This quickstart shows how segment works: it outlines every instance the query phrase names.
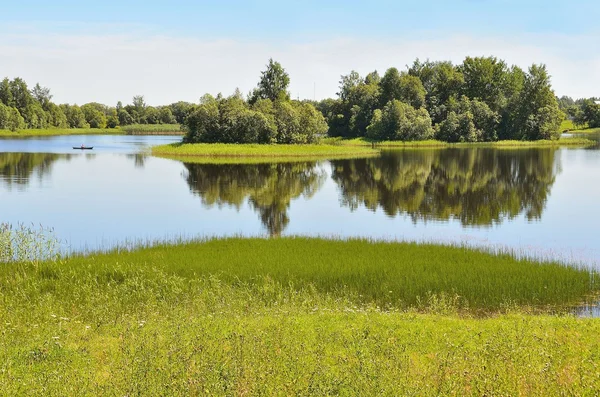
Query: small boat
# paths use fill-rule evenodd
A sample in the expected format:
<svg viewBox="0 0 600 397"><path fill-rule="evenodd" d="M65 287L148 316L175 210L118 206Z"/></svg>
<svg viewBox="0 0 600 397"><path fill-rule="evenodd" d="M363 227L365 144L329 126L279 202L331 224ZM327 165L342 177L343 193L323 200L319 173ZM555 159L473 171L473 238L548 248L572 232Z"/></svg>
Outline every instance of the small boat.
<svg viewBox="0 0 600 397"><path fill-rule="evenodd" d="M89 147L85 146L76 146L78 147L73 147L73 149L85 150L89 150L93 149L93 146Z"/></svg>

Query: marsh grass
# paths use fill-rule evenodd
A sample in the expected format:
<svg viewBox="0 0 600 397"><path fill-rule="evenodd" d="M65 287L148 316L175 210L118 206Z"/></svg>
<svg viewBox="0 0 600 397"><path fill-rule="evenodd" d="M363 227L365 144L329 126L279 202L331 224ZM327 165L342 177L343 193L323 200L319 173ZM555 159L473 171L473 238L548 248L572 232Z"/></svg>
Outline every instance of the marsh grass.
<svg viewBox="0 0 600 397"><path fill-rule="evenodd" d="M458 306L466 310L479 311L497 311L508 305L524 306L549 311L581 303L584 298L600 289L598 276L594 270L552 262L542 262L525 258L517 259L513 253L499 251L496 255L469 247L420 243L371 241L356 239L344 240L298 237L272 239L235 237L174 244L166 243L144 248L118 248L107 252L73 256L64 262L47 264L58 271L73 271L96 264L113 264L123 274L153 269L187 279L215 277L229 284L261 282L266 278L285 286L292 285L299 289L315 288L321 293L344 296L360 304L374 304L381 307L406 308L423 306L429 296L446 296L456 300Z"/></svg>
<svg viewBox="0 0 600 397"><path fill-rule="evenodd" d="M558 140L546 140L528 141L506 140L491 142L477 142L451 143L435 140L413 141L390 141L376 142L363 138L341 139L343 138L325 138L322 142L333 145L356 147L395 148L434 148L457 147L485 147L502 148L506 147L515 148L524 147L528 148L535 147L585 146L597 144L593 140L577 137L562 137Z"/></svg>
<svg viewBox="0 0 600 397"><path fill-rule="evenodd" d="M129 134L135 134L166 135L183 135L180 124L132 124L134 125L121 126L120 128L124 133Z"/></svg>
<svg viewBox="0 0 600 397"><path fill-rule="evenodd" d="M296 237L272 239L246 238L215 239L138 248L126 247L43 262L13 262L0 264L0 387L5 395L348 395L534 395L584 394L600 389L598 366L600 321L563 316L533 315L527 313L578 300L597 287L589 270L553 263L519 260L507 254L494 255L464 247ZM494 314L480 317L476 309L492 310Z"/></svg>

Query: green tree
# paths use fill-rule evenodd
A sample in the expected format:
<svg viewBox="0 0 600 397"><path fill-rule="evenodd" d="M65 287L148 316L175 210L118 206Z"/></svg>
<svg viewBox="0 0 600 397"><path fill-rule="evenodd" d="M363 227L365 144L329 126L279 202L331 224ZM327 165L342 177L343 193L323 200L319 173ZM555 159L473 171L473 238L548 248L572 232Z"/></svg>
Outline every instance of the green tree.
<svg viewBox="0 0 600 397"><path fill-rule="evenodd" d="M100 110L96 103L89 103L81 106L81 111L82 111L86 121L91 128L106 128L107 119L103 111Z"/></svg>
<svg viewBox="0 0 600 397"><path fill-rule="evenodd" d="M170 108L173 115L175 117L176 123L184 124L186 117L195 109L195 105L188 102L180 101L170 105Z"/></svg>
<svg viewBox="0 0 600 397"><path fill-rule="evenodd" d="M9 83L10 89L12 95L14 106L18 109L21 114L26 120L27 123L27 118L24 113L29 105L34 101L32 96L28 89L26 82L20 78L15 78Z"/></svg>
<svg viewBox="0 0 600 397"><path fill-rule="evenodd" d="M32 90L31 93L34 99L39 102L44 110L48 110L49 106L51 102L52 96L50 93L50 89L46 87L41 87L39 83L36 84Z"/></svg>
<svg viewBox="0 0 600 397"><path fill-rule="evenodd" d="M165 124L176 124L177 122L169 106L163 106L159 108L159 122Z"/></svg>
<svg viewBox="0 0 600 397"><path fill-rule="evenodd" d="M348 75L341 77L340 84L339 101L329 103L333 105L326 110L329 114L325 113L330 128L329 133L330 136L342 136L349 137L364 136L373 116L374 110L379 106L380 96L380 80L376 71L371 73L364 79L354 70Z"/></svg>
<svg viewBox="0 0 600 397"><path fill-rule="evenodd" d="M491 110L487 104L476 99L470 100L465 95L458 100L451 98L447 107L450 112L445 120L437 125L436 138L443 141L452 142L496 141L498 139L497 130L499 122L499 114Z"/></svg>
<svg viewBox="0 0 600 397"><path fill-rule="evenodd" d="M109 108L107 114L107 122L106 124L107 128L115 128L119 126L119 120L118 113L116 108Z"/></svg>
<svg viewBox="0 0 600 397"><path fill-rule="evenodd" d="M576 120L578 125L582 125L587 124L589 128L595 128L600 127L600 104L597 104L594 99L587 99L582 102L580 109L580 114L578 114Z"/></svg>
<svg viewBox="0 0 600 397"><path fill-rule="evenodd" d="M406 103L396 100L392 100L381 110L377 109L374 113L373 119L367 130L367 136L372 139L379 140L400 140L409 141L430 139L433 135L433 131L429 115L424 108L417 109Z"/></svg>
<svg viewBox="0 0 600 397"><path fill-rule="evenodd" d="M462 74L464 79L464 84L462 87L462 93L471 99L478 99L484 102L494 111L499 111L506 103L506 93L509 70L505 62L494 57L467 57L458 68Z"/></svg>
<svg viewBox="0 0 600 397"><path fill-rule="evenodd" d="M20 114L16 108L7 106L0 101L0 129L5 129L9 130L14 131L25 128L25 123L23 118Z"/></svg>
<svg viewBox="0 0 600 397"><path fill-rule="evenodd" d="M472 112L458 113L451 111L443 122L439 124L436 133L436 138L443 141L450 142L476 142L479 138L477 129L475 128Z"/></svg>
<svg viewBox="0 0 600 397"><path fill-rule="evenodd" d="M463 74L449 61L437 62L428 61L422 62L417 59L409 69L408 74L420 78L426 93L425 98L425 105L434 123L438 123L445 119L447 112L447 105L451 98L458 96L464 84L464 79Z"/></svg>
<svg viewBox="0 0 600 397"><path fill-rule="evenodd" d="M120 126L130 125L134 123L134 119L133 118L128 111L124 109L120 109L119 111L118 109L117 115L119 123Z"/></svg>
<svg viewBox="0 0 600 397"><path fill-rule="evenodd" d="M279 62L275 62L271 57L267 66L266 70L261 72L261 77L257 87L253 92L251 96L250 103L254 103L259 99L269 99L272 101L289 99L289 94L287 91L290 81L289 76Z"/></svg>
<svg viewBox="0 0 600 397"><path fill-rule="evenodd" d="M142 123L147 124L159 124L160 122L160 115L159 110L154 107L150 106L146 106L148 107L145 107L144 115L142 118Z"/></svg>
<svg viewBox="0 0 600 397"><path fill-rule="evenodd" d="M48 122L50 126L58 128L68 128L68 124L66 115L60 107L52 102L48 102L46 105L46 113Z"/></svg>
<svg viewBox="0 0 600 397"><path fill-rule="evenodd" d="M184 142L192 143L197 142L219 142L220 120L220 116L219 105L216 99L211 97L209 98L205 96L206 100L187 116L185 120L184 127L186 131L186 135L184 137Z"/></svg>
<svg viewBox="0 0 600 397"><path fill-rule="evenodd" d="M81 110L80 106L74 105L62 104L60 106L67 119L67 123L69 128L88 128L91 126L87 122L85 116Z"/></svg>
<svg viewBox="0 0 600 397"><path fill-rule="evenodd" d="M382 78L380 83L381 91L381 107L386 106L384 105L393 100L402 100L401 89L401 81L400 74L397 68L393 67L387 70Z"/></svg>
<svg viewBox="0 0 600 397"><path fill-rule="evenodd" d="M310 103L299 103L295 105L300 118L300 122L303 127L303 133L306 143L311 143L316 142L319 138L327 133L328 127L323 115Z"/></svg>
<svg viewBox="0 0 600 397"><path fill-rule="evenodd" d="M525 76L522 89L516 104L514 113L511 117L512 139L536 140L541 139L558 139L560 135L559 127L563 119L564 115L560 110L555 96L550 84L550 77L547 72L545 65L534 65L530 67L528 72Z"/></svg>
<svg viewBox="0 0 600 397"><path fill-rule="evenodd" d="M33 101L28 104L26 108L20 111L25 121L27 128L36 129L44 129L48 127L48 116L40 104L36 101Z"/></svg>
<svg viewBox="0 0 600 397"><path fill-rule="evenodd" d="M302 133L303 127L298 113L290 101L277 101L274 105L276 125L277 127L277 134L276 139L277 143L285 144L302 143L307 143Z"/></svg>
<svg viewBox="0 0 600 397"><path fill-rule="evenodd" d="M0 103L2 103L7 106L12 107L16 106L15 105L12 93L10 82L8 78L4 78L0 84Z"/></svg>

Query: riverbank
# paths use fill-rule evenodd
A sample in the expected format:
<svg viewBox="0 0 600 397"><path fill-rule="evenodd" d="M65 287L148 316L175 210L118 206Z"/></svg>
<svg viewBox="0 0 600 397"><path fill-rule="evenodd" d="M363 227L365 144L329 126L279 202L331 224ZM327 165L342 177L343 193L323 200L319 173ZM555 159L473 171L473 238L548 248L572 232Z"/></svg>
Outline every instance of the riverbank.
<svg viewBox="0 0 600 397"><path fill-rule="evenodd" d="M183 135L179 125L173 125L165 124L163 125L132 125L114 128L72 128L62 129L58 128L40 129L24 129L15 131L5 130L0 130L0 137L18 138L23 137L56 136L67 135Z"/></svg>
<svg viewBox="0 0 600 397"><path fill-rule="evenodd" d="M507 254L493 255L461 247L310 238L255 239L229 238L73 257L57 262L0 265L0 364L0 382L6 395L39 394L97 394L142 395L239 394L400 394L430 395L449 394L532 394L555 395L566 390L575 395L600 388L596 357L599 347L600 320L532 314L554 310L556 304L580 302L596 288L588 271L559 265L517 260Z"/></svg>
<svg viewBox="0 0 600 397"><path fill-rule="evenodd" d="M319 144L301 145L271 145L249 144L186 144L178 143L166 145L154 146L151 150L152 155L185 161L198 161L203 162L211 158L222 158L237 159L245 157L275 160L298 159L314 159L325 158L329 159L359 157L379 154L381 149L408 148L431 148L464 147L523 148L548 147L579 147L597 144L594 141L577 137L564 137L557 141L546 140L540 141L507 141L472 143L450 143L432 140L403 142L399 141L374 142L361 138L350 139L332 138L324 138Z"/></svg>
<svg viewBox="0 0 600 397"><path fill-rule="evenodd" d="M469 147L517 148L522 147L530 148L535 147L579 147L593 145L597 143L591 140L579 137L562 137L558 140L519 141L511 140L507 140L492 142L474 142L452 143L435 140L413 141L393 141L373 142L364 138L345 139L339 138L324 138L323 143L334 145L366 147L385 148L422 148Z"/></svg>

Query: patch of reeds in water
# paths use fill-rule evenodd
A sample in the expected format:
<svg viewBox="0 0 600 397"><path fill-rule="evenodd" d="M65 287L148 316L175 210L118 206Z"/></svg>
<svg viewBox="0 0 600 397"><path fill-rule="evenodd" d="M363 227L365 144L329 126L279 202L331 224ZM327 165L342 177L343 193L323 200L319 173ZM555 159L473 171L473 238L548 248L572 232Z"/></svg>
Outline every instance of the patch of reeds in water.
<svg viewBox="0 0 600 397"><path fill-rule="evenodd" d="M372 241L361 239L346 240L300 237L293 237L273 239L239 237L235 238L209 239L193 242L166 243L136 244L103 252L71 257L60 266L65 269L76 269L93 263L117 269L122 274L153 269L187 278L216 277L227 283L261 283L266 278L284 286L292 285L299 289L314 288L323 293L346 297L361 304L375 304L381 307L406 308L427 306L432 297L447 297L461 308L477 311L495 311L510 306L520 306L549 311L578 304L600 289L600 280L596 271L585 267L527 258L527 254L498 249L493 253L471 247L421 243Z"/></svg>

